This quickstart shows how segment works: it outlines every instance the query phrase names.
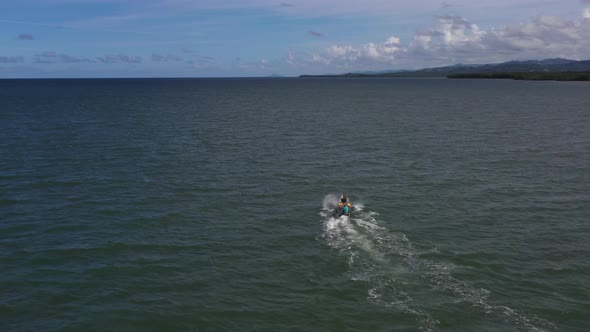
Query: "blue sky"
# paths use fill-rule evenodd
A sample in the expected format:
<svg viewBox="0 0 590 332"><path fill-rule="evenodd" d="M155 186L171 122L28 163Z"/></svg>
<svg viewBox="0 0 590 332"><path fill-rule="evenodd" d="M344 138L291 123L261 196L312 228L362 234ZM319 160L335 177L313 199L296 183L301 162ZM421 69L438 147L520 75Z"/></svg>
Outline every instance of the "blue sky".
<svg viewBox="0 0 590 332"><path fill-rule="evenodd" d="M590 0L447 0L443 1L419 0L371 0L363 1L337 0L221 0L215 1L177 0L4 0L0 2L0 78L19 77L205 77L295 75L371 70L412 69L464 63L487 63L517 60L562 57L572 59L590 59Z"/></svg>

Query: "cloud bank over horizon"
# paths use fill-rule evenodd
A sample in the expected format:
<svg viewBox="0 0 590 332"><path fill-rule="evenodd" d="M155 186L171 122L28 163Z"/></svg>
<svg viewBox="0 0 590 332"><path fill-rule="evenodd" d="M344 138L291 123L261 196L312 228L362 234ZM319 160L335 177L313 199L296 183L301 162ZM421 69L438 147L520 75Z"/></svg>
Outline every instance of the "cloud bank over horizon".
<svg viewBox="0 0 590 332"><path fill-rule="evenodd" d="M418 29L409 42L402 44L399 38L393 36L380 43L369 42L358 46L341 44L330 45L323 50L312 54L302 60L304 65L311 67L318 66L331 66L336 69L380 69L387 68L400 69L405 68L410 69L462 63L466 64L495 63L506 61L553 58L564 58L576 60L590 59L590 8L586 8L579 19L569 20L553 16L543 16L535 17L524 23L514 24L486 30L460 16L445 15L437 17L434 25L427 29Z"/></svg>
<svg viewBox="0 0 590 332"><path fill-rule="evenodd" d="M320 3L306 0L277 3L269 0L227 1L211 3L170 0L128 1L124 11L115 10L117 3L113 0L23 0L24 4L35 4L49 8L71 4L104 9L109 15L96 16L88 11L75 20L59 20L52 14L43 22L26 19L11 20L0 18L0 26L10 27L16 33L0 35L8 44L0 53L0 77L34 77L57 76L64 77L147 76L254 76L338 73L351 71L415 69L456 64L497 63L506 61L557 58L580 60L590 59L590 0L572 0L564 13L552 14L553 7L545 4L560 5L557 1L534 1L520 4L506 0L474 5L464 0L442 2L426 1L418 5L411 1L395 1L375 0L363 7L352 1L325 0ZM511 21L496 12L499 18L473 13L486 8L500 11L510 8L522 9L526 19ZM31 32L17 32L24 27ZM19 7L9 8L18 13Z"/></svg>

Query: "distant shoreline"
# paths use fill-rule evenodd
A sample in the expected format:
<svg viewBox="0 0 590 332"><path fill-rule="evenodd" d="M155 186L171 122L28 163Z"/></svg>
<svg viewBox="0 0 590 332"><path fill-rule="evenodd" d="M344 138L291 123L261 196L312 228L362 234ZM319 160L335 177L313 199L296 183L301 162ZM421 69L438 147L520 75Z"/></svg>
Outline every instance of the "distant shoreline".
<svg viewBox="0 0 590 332"><path fill-rule="evenodd" d="M441 79L445 78L454 79L501 79L524 80L543 80L566 81L590 81L590 71L560 71L558 72L485 72L463 73L440 73L410 72L388 73L357 73L335 74L327 74L311 75L307 74L291 77L264 77L260 76L242 77L94 77L72 78L68 77L42 78L0 78L0 82L29 81L108 81L114 80L133 81L156 80L181 81L196 80L227 80L270 79L268 80L279 79L314 78L436 78Z"/></svg>
<svg viewBox="0 0 590 332"><path fill-rule="evenodd" d="M455 79L469 78L482 79L502 79L525 80L544 80L567 81L590 81L590 72L517 72L515 73L459 73L447 75L448 78Z"/></svg>
<svg viewBox="0 0 590 332"><path fill-rule="evenodd" d="M304 78L337 78L341 77L352 78L375 77L399 77L404 78L404 77L408 78L425 77L446 77L446 75L436 75L429 73L427 74L411 72L402 72L398 73L381 73L377 74L361 73L332 74L307 75L301 75L297 77Z"/></svg>
<svg viewBox="0 0 590 332"><path fill-rule="evenodd" d="M502 79L525 80L543 80L566 81L590 81L590 71L586 72L497 72L467 73L457 73L445 75L428 75L413 73L393 73L377 74L353 73L329 75L300 75L301 78L367 78L371 77L380 78L386 77L405 78L428 77L444 77L452 79Z"/></svg>

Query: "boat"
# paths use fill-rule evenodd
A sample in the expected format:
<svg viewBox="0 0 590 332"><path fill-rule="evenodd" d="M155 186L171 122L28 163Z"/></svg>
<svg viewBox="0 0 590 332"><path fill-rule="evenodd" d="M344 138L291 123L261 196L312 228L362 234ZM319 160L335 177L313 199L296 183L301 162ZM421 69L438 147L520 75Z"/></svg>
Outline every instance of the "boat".
<svg viewBox="0 0 590 332"><path fill-rule="evenodd" d="M353 207L349 199L346 194L342 194L339 199L336 207L334 211L333 212L333 216L337 218L342 217L340 216L345 216L349 217L352 211L353 211Z"/></svg>

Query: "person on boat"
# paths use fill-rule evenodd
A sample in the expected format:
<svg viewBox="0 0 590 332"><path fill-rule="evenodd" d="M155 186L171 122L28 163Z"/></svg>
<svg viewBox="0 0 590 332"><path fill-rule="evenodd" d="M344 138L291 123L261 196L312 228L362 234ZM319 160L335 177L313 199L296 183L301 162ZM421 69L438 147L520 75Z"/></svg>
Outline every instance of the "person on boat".
<svg viewBox="0 0 590 332"><path fill-rule="evenodd" d="M342 212L342 216L343 215L349 216L350 214L350 210L349 205L344 205Z"/></svg>
<svg viewBox="0 0 590 332"><path fill-rule="evenodd" d="M349 203L349 200L346 194L342 194L340 198L340 202L344 204Z"/></svg>

